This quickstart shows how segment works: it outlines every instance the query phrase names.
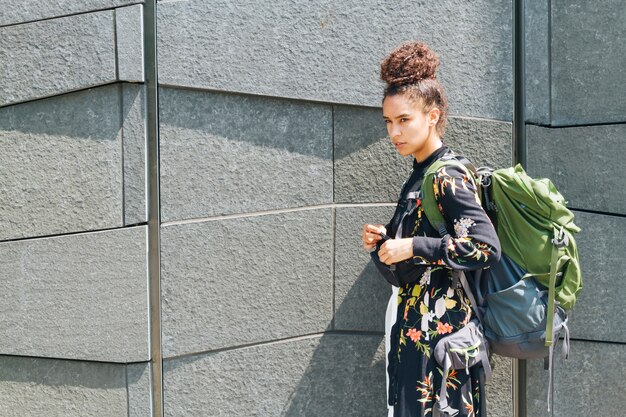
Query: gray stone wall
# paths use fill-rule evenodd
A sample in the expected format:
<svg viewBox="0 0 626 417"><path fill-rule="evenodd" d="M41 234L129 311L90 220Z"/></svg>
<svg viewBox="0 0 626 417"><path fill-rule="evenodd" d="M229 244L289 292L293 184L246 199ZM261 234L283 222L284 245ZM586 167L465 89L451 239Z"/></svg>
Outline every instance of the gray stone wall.
<svg viewBox="0 0 626 417"><path fill-rule="evenodd" d="M158 36L161 179L164 389L165 416L338 416L371 417L385 415L384 312L391 288L374 269L359 241L363 222L388 222L400 187L410 170L411 160L400 158L389 144L380 109L382 86L378 79L378 64L385 54L402 41L422 38L442 54L441 80L447 88L453 114L445 141L481 165L508 166L512 163L512 6L510 2L411 2L401 7L379 0L332 2L323 0L307 1L243 2L190 0L158 3ZM496 377L490 386L491 416L512 416L510 361L498 357Z"/></svg>
<svg viewBox="0 0 626 417"><path fill-rule="evenodd" d="M147 161L147 126L142 1L37 1L18 7L0 0L0 203L0 401L0 416L159 416L152 408L151 349L162 349L165 416L380 416L385 414L384 309L391 290L374 269L360 244L361 224L389 220L398 190L412 163L399 157L388 143L380 109L382 86L378 79L378 62L395 46L406 40L423 39L442 55L440 78L447 89L452 115L445 141L479 165L506 166L512 164L512 2L416 1L401 7L383 0L347 1L163 1L157 3L159 99L159 161ZM160 246L161 312L149 309L148 236L156 231L147 223L148 163L160 166ZM496 358L496 375L489 387L490 417L512 416L510 360ZM150 320L161 321L163 345L150 347ZM586 314L597 313L590 303Z"/></svg>
<svg viewBox="0 0 626 417"><path fill-rule="evenodd" d="M622 415L626 402L626 391L623 375L623 359L626 354L626 335L621 319L625 314L623 301L626 297L626 288L621 277L626 266L622 254L626 241L626 197L621 179L626 173L622 158L626 144L626 111L622 92L626 77L626 56L623 52L626 30L626 4L621 1L608 0L597 2L552 0L536 2L527 10L527 107L528 169L532 175L549 177L563 193L576 215L576 223L583 229L577 239L583 275L583 290L569 320L573 341L569 360L556 359L553 389L554 408L548 413L546 405L549 375L541 363L529 362L527 393L528 416L578 417L593 415Z"/></svg>
<svg viewBox="0 0 626 417"><path fill-rule="evenodd" d="M151 417L151 402L146 205L146 140L143 53L143 7L139 1L56 1L11 2L0 0L0 16L0 335L0 416L73 416Z"/></svg>

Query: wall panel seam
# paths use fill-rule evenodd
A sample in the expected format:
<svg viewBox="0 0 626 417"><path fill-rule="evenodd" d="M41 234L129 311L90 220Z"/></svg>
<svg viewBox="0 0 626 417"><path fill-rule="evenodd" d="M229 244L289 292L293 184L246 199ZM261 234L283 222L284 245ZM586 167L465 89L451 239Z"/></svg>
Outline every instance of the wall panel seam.
<svg viewBox="0 0 626 417"><path fill-rule="evenodd" d="M162 223L163 227L178 225L188 224L235 219L250 217L256 217L277 214L305 211L311 211L323 209L348 208L361 207L395 207L397 203L385 202L378 203L345 203L327 204L271 210L254 212L232 214L209 217L167 221Z"/></svg>
<svg viewBox="0 0 626 417"><path fill-rule="evenodd" d="M170 361L190 357L202 355L213 354L257 347L269 346L277 344L289 343L295 341L311 339L319 337L330 336L374 336L383 337L385 332L373 331L345 330L327 330L323 332L294 336L271 340L239 345L229 346L221 348L190 352L177 355L172 355L164 357L164 361Z"/></svg>
<svg viewBox="0 0 626 417"><path fill-rule="evenodd" d="M96 9L73 13L53 16L45 18L23 21L2 25L0 25L0 29L2 28L11 27L29 24L33 23L44 22L58 19L62 18L71 17L89 14L107 11L113 11L119 8L132 6L138 4L143 4L143 2L136 2L122 5L115 7Z"/></svg>

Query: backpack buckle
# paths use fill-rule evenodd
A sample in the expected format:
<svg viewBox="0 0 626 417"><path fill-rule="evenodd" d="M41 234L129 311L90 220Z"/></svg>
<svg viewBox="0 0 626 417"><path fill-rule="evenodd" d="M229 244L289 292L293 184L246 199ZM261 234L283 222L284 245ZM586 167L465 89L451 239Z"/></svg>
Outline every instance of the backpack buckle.
<svg viewBox="0 0 626 417"><path fill-rule="evenodd" d="M564 231L562 226L558 231L555 227L554 232L554 236L552 240L551 240L554 245L558 248L562 248L567 246L569 243L569 238L565 232Z"/></svg>

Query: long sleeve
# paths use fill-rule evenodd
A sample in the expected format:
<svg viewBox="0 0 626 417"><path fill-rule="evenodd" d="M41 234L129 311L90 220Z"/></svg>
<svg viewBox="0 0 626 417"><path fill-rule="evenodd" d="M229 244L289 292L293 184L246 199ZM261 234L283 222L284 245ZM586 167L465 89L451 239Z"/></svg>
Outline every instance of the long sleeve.
<svg viewBox="0 0 626 417"><path fill-rule="evenodd" d="M414 262L419 264L444 265L454 269L473 270L485 268L497 262L500 256L500 245L493 225L481 205L474 180L466 175L462 168L455 166L444 166L438 171L432 184L439 209L452 230L452 235L448 234L440 238L414 236L413 241L413 248Z"/></svg>

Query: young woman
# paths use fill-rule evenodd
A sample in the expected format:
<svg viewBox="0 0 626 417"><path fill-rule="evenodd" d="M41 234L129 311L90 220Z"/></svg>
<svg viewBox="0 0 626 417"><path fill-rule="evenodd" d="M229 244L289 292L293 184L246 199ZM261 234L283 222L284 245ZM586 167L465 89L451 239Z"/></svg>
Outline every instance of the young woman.
<svg viewBox="0 0 626 417"><path fill-rule="evenodd" d="M488 267L499 260L500 247L493 225L481 206L474 181L461 167L447 166L438 170L433 184L424 184L433 187L438 206L447 222L448 233L443 237L427 220L419 197L408 205L407 194L418 189L428 166L451 151L442 143L447 119L447 103L443 88L436 78L436 70L439 64L439 58L423 43L407 43L394 50L381 64L381 77L387 84L383 98L383 115L391 142L402 156L413 155L413 172L403 186L394 216L387 226L370 224L363 225L362 240L365 250L377 251L379 261L386 265L397 265L396 273L403 275L389 302L387 326L389 415L395 417L445 417L448 413L441 413L437 404L442 380L442 371L432 353L437 342L446 335L458 330L468 323L472 315L469 300L459 286L453 286L452 273L453 269L476 270ZM457 411L459 417L485 417L484 388L478 366L451 371L446 381L448 406ZM382 234L393 237L385 241Z"/></svg>

